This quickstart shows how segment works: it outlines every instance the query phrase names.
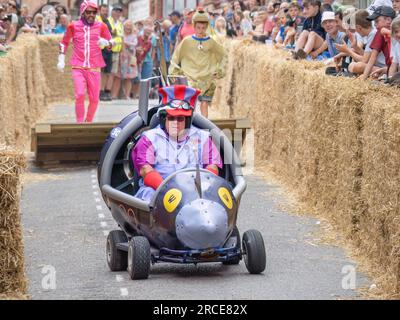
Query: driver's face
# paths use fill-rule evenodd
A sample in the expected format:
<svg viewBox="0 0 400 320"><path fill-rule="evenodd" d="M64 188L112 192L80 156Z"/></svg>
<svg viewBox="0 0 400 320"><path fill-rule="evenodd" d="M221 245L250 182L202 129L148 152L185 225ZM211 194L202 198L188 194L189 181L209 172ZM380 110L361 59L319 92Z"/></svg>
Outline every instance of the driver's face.
<svg viewBox="0 0 400 320"><path fill-rule="evenodd" d="M173 116L167 115L166 122L166 129L168 133L171 138L176 139L184 135L185 131L185 116Z"/></svg>

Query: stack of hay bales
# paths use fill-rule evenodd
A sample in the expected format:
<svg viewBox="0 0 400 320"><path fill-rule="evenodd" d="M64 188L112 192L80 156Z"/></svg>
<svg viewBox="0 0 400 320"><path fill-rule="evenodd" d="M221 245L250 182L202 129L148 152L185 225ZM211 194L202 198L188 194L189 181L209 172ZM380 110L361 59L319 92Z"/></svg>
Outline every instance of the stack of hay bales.
<svg viewBox="0 0 400 320"><path fill-rule="evenodd" d="M10 145L21 146L25 144L30 132L30 128L43 111L45 103L45 98L48 88L44 85L45 81L39 51L39 47L38 42L35 37L29 37L25 36L14 44L11 51L4 57L0 58L0 79L2 79L2 83L0 87L0 143Z"/></svg>
<svg viewBox="0 0 400 320"><path fill-rule="evenodd" d="M305 207L329 219L373 267L374 275L382 274L379 284L390 297L400 296L400 191L400 174L398 168L400 161L400 95L398 89L374 85L357 79L329 77L324 75L324 64L293 61L284 52L262 45L234 41L227 44L230 62L226 78L218 83L213 104L231 116L247 116L252 120L255 132L255 150L256 160L265 162L285 184L296 192Z"/></svg>
<svg viewBox="0 0 400 320"><path fill-rule="evenodd" d="M24 259L21 220L19 210L20 188L20 175L25 166L25 157L20 153L4 147L0 147L0 299L5 298L25 298L27 286L24 271Z"/></svg>
<svg viewBox="0 0 400 320"><path fill-rule="evenodd" d="M68 67L65 73L61 73L56 69L59 37L53 36L47 36L39 37L31 35L21 35L6 56L0 58L0 78L2 82L0 88L0 143L15 146L21 149L30 141L30 129L47 110L48 102L73 100L73 91L70 71Z"/></svg>
<svg viewBox="0 0 400 320"><path fill-rule="evenodd" d="M16 42L12 44L12 48L5 57L0 57L0 147L0 174L0 299L7 298L26 298L26 281L24 273L24 261L22 231L20 221L19 205L20 175L25 165L25 159L19 150L24 150L29 143L31 128L47 110L48 103L55 101L64 101L73 99L73 93L70 68L66 67L66 72L62 74L56 69L59 37L51 36L38 37L33 35L21 35Z"/></svg>
<svg viewBox="0 0 400 320"><path fill-rule="evenodd" d="M360 215L360 231L361 243L369 244L364 247L369 257L373 255L376 268L382 267L381 280L390 285L392 297L398 297L400 290L400 187L400 173L399 169L400 159L400 96L397 92L393 94L392 90L382 90L376 91L364 104L362 137L363 145L361 197L363 206Z"/></svg>
<svg viewBox="0 0 400 320"><path fill-rule="evenodd" d="M72 50L68 50L66 58L66 67L64 73L61 73L57 68L59 48L60 36L53 35L38 37L39 47L42 66L46 81L46 84L49 89L49 93L46 97L46 103L69 101L67 102L74 100L74 91L71 73L71 68L68 64ZM70 47L72 47L71 43Z"/></svg>

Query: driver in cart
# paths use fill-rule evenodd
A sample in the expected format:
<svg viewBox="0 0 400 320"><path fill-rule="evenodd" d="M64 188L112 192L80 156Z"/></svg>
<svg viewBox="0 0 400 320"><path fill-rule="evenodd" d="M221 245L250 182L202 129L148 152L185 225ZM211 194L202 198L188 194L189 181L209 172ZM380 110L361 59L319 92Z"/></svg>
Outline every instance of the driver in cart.
<svg viewBox="0 0 400 320"><path fill-rule="evenodd" d="M200 129L192 125L192 118L196 101L200 91L196 89L183 85L172 85L174 86L162 87L158 90L161 101L161 105L158 111L158 115L160 122L158 126L143 133L133 149L131 155L135 169L141 178L139 182L139 189L135 196L145 201L150 201L155 191L162 182L172 173L182 169L195 168L198 163L199 167L208 170L218 176L218 169L223 167L221 157L208 132Z"/></svg>

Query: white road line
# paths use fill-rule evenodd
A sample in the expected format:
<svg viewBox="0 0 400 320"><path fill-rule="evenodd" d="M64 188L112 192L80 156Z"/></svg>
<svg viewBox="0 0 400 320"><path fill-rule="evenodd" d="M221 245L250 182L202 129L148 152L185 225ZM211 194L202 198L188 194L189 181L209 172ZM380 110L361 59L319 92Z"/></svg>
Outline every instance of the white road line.
<svg viewBox="0 0 400 320"><path fill-rule="evenodd" d="M129 292L128 294L128 289L126 288L120 288L121 297L122 296L128 296Z"/></svg>
<svg viewBox="0 0 400 320"><path fill-rule="evenodd" d="M105 217L105 215L103 214L98 214L98 216L100 219L104 219Z"/></svg>
<svg viewBox="0 0 400 320"><path fill-rule="evenodd" d="M100 224L102 225L100 226L104 228L107 227L107 222L103 221L102 220Z"/></svg>
<svg viewBox="0 0 400 320"><path fill-rule="evenodd" d="M101 200L101 199L96 197L95 200L95 202L100 202Z"/></svg>
<svg viewBox="0 0 400 320"><path fill-rule="evenodd" d="M102 206L101 205L97 205L96 208L98 211L102 211Z"/></svg>
<svg viewBox="0 0 400 320"><path fill-rule="evenodd" d="M108 236L109 232L110 231L104 230L103 229L103 234L104 236Z"/></svg>
<svg viewBox="0 0 400 320"><path fill-rule="evenodd" d="M96 196L98 196L99 192L98 194L98 191L93 191L93 195Z"/></svg>
<svg viewBox="0 0 400 320"><path fill-rule="evenodd" d="M92 188L95 189L99 186L97 185L92 185Z"/></svg>
<svg viewBox="0 0 400 320"><path fill-rule="evenodd" d="M118 282L122 282L123 280L123 279L122 275L116 275L116 281Z"/></svg>

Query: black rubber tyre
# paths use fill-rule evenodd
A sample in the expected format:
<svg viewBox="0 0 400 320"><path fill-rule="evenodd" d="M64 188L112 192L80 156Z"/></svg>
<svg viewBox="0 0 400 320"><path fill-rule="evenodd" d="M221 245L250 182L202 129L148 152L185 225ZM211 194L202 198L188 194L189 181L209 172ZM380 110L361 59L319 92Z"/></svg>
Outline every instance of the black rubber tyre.
<svg viewBox="0 0 400 320"><path fill-rule="evenodd" d="M127 268L127 252L117 249L117 244L122 243L128 242L126 234L121 230L112 230L108 235L107 239L106 248L107 262L109 267L111 271L125 271Z"/></svg>
<svg viewBox="0 0 400 320"><path fill-rule="evenodd" d="M150 246L149 242L146 237L138 236L136 237L132 237L129 243L128 254L128 272L132 280L143 279L147 279L150 271L151 255Z"/></svg>
<svg viewBox="0 0 400 320"><path fill-rule="evenodd" d="M238 229L237 226L235 226L232 232L231 237L234 236L236 236L237 240L237 248L240 249L241 241L240 234ZM238 256L233 259L228 261L221 262L224 264L222 265L236 265L240 263L241 258L242 257Z"/></svg>
<svg viewBox="0 0 400 320"><path fill-rule="evenodd" d="M260 232L256 230L247 230L243 235L242 246L244 259L246 267L251 274L258 274L264 271L266 266L266 255L264 243L263 238Z"/></svg>

